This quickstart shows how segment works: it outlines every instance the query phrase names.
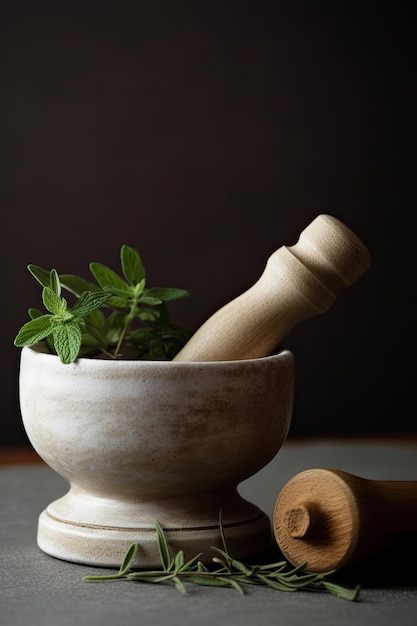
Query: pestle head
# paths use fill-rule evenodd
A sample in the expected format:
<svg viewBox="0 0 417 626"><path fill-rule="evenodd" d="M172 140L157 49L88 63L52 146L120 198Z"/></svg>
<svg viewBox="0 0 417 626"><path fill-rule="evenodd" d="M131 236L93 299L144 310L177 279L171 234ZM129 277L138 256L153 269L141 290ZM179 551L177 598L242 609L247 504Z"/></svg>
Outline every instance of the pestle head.
<svg viewBox="0 0 417 626"><path fill-rule="evenodd" d="M336 296L341 289L354 283L371 265L371 256L367 248L357 235L338 219L330 215L322 214L314 219L302 232L297 243L288 249Z"/></svg>
<svg viewBox="0 0 417 626"><path fill-rule="evenodd" d="M344 567L351 559L355 550L359 533L359 513L355 499L350 488L340 476L331 470L315 469L302 472L293 477L283 488L275 504L273 519L273 528L276 541L285 558L296 567L307 562L306 571L315 572L323 572Z"/></svg>

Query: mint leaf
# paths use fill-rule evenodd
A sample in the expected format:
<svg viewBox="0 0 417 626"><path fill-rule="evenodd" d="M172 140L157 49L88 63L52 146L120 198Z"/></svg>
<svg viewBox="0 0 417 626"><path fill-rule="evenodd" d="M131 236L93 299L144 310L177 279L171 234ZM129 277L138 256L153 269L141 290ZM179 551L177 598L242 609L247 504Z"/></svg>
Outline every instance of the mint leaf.
<svg viewBox="0 0 417 626"><path fill-rule="evenodd" d="M14 346L21 347L37 343L48 336L52 331L51 323L52 315L43 315L28 322L20 329L14 341Z"/></svg>
<svg viewBox="0 0 417 626"><path fill-rule="evenodd" d="M110 298L110 294L102 292L91 292L87 291L82 294L75 304L70 310L72 314L80 317L84 317L94 310L99 308L104 302Z"/></svg>
<svg viewBox="0 0 417 626"><path fill-rule="evenodd" d="M150 297L155 298L161 301L167 301L174 300L182 298L189 296L189 292L187 290L175 288L149 288L151 289L146 289L145 293L146 297Z"/></svg>
<svg viewBox="0 0 417 626"><path fill-rule="evenodd" d="M121 264L123 273L127 280L131 285L135 285L145 280L146 276L145 270L139 253L134 249L124 244L121 249Z"/></svg>
<svg viewBox="0 0 417 626"><path fill-rule="evenodd" d="M53 292L58 296L62 295L61 294L61 285L58 273L54 268L50 272L50 287Z"/></svg>
<svg viewBox="0 0 417 626"><path fill-rule="evenodd" d="M89 266L92 273L102 289L108 288L115 288L124 293L130 294L129 287L124 280L120 277L112 270L106 266L100 263L94 262Z"/></svg>
<svg viewBox="0 0 417 626"><path fill-rule="evenodd" d="M62 363L67 364L74 362L78 356L82 340L82 336L79 324L73 321L64 321L53 318L52 329L55 348L58 355Z"/></svg>
<svg viewBox="0 0 417 626"><path fill-rule="evenodd" d="M27 267L30 272L43 287L50 286L50 272L36 265L30 264Z"/></svg>
<svg viewBox="0 0 417 626"><path fill-rule="evenodd" d="M100 291L100 287L97 285L88 281L81 277L76 276L71 274L61 274L60 277L61 285L66 289L78 297L85 291Z"/></svg>
<svg viewBox="0 0 417 626"><path fill-rule="evenodd" d="M58 316L64 316L68 309L67 303L65 299L59 296L49 287L44 287L42 296L45 308L52 313Z"/></svg>

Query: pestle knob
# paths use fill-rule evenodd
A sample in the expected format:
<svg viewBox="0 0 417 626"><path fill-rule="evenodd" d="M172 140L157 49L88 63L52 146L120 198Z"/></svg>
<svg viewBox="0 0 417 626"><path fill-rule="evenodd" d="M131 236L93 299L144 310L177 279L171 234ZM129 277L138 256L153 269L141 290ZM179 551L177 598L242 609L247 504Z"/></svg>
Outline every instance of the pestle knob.
<svg viewBox="0 0 417 626"><path fill-rule="evenodd" d="M306 571L317 573L344 568L389 547L417 542L417 481L385 481L364 479L342 471L327 469L311 469L297 474L283 488L276 502L273 517L273 526L275 538L282 553L291 564L298 566L307 562Z"/></svg>
<svg viewBox="0 0 417 626"><path fill-rule="evenodd" d="M256 283L248 290L221 308L202 325L174 358L175 361L214 361L248 359L270 355L290 329L306 318L322 313L329 309L342 289L356 281L369 267L371 262L369 251L357 236L346 226L336 218L323 214L317 217L301 234L297 243L290 247L282 246L269 257L264 271Z"/></svg>

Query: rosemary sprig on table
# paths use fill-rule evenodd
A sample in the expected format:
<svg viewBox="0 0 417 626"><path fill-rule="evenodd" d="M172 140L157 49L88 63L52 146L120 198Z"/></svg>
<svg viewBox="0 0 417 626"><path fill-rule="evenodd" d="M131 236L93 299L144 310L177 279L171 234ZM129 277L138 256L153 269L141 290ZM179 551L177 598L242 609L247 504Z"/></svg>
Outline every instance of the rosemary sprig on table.
<svg viewBox="0 0 417 626"><path fill-rule="evenodd" d="M172 583L180 593L186 593L185 582L208 586L233 588L242 595L244 594L243 585L263 585L279 591L291 592L299 590L312 591L324 591L343 599L353 601L357 599L360 589L359 585L352 589L328 580L329 575L334 572L318 573L302 573L308 563L290 569L286 561L280 561L272 564L258 565L246 564L233 558L228 551L222 523L220 517L220 531L224 550L212 546L215 555L211 561L218 567L210 569L200 561L201 553L186 562L183 550L179 550L173 558L164 530L159 522L155 520L159 552L163 569L138 571L130 569L138 550L138 543L132 544L127 551L118 572L112 575L85 576L82 580L91 582L95 581L126 580L153 583Z"/></svg>

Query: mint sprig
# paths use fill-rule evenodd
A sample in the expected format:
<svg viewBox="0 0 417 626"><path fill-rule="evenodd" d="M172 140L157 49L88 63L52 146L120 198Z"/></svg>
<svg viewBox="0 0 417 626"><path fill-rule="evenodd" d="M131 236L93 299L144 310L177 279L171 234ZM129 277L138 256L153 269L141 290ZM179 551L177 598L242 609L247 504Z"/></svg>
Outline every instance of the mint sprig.
<svg viewBox="0 0 417 626"><path fill-rule="evenodd" d="M54 269L49 271L31 263L27 269L43 287L42 295L43 305L49 313L45 314L35 308L28 309L31 320L22 327L13 342L18 348L43 341L50 352L57 353L64 364L74 362L78 356L106 355L112 358L122 358L125 350L137 358L170 359L178 352L191 335L190 331L171 322L166 303L190 295L187 290L175 288L146 288L146 273L140 254L133 248L123 244L120 253L122 276L102 263L91 262L89 267L96 283L72 274L60 274ZM61 295L61 289L65 289L77 299L71 307Z"/></svg>
<svg viewBox="0 0 417 626"><path fill-rule="evenodd" d="M67 300L61 296L61 283L57 272L54 268L49 274L49 286L44 286L42 293L43 304L50 314L43 314L34 313L35 317L21 328L14 342L16 346L21 347L34 344L51 336L53 345L56 352L60 357L62 363L67 364L73 362L78 356L82 342L83 318L102 305L110 297L108 293L102 292L83 292L80 297L72 307L69 306Z"/></svg>

